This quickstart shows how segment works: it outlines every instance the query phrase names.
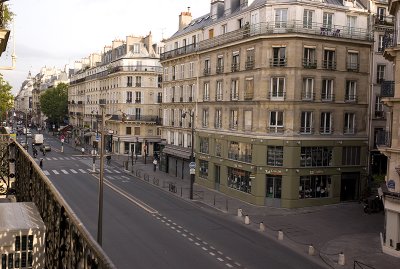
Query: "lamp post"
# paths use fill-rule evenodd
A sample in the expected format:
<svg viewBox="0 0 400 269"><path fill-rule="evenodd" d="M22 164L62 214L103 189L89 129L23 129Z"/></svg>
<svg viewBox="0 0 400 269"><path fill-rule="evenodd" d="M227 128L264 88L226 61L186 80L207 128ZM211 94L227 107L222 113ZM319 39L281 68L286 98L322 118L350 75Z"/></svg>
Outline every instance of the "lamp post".
<svg viewBox="0 0 400 269"><path fill-rule="evenodd" d="M101 134L100 141L100 164L99 185L99 191L98 212L98 222L97 241L101 247L102 243L102 233L103 211L103 192L104 170L104 140L105 118L104 112L105 108L105 102L102 104L100 101L101 113L101 123L102 121L100 133Z"/></svg>
<svg viewBox="0 0 400 269"><path fill-rule="evenodd" d="M190 160L192 164L195 160L194 159L194 112L192 111L188 112L184 112L182 115L182 118L185 118L187 114L190 116L191 132L191 151ZM190 172L190 190L189 199L193 200L193 187L195 179L195 173Z"/></svg>

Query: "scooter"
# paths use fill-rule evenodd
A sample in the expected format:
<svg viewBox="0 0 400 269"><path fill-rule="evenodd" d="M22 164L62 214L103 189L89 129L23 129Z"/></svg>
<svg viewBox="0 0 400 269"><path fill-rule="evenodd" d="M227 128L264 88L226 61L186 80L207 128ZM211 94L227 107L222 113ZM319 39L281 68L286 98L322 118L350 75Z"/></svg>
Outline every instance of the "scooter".
<svg viewBox="0 0 400 269"><path fill-rule="evenodd" d="M369 214L374 213L378 213L382 211L384 207L382 201L379 197L380 196L372 196L370 197L369 197L363 201L364 205L364 212Z"/></svg>

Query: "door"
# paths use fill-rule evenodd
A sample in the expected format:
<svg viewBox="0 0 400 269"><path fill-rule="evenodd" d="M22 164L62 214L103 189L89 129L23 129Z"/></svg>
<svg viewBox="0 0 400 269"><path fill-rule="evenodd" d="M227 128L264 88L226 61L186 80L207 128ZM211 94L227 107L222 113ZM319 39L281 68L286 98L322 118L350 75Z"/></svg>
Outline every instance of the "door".
<svg viewBox="0 0 400 269"><path fill-rule="evenodd" d="M341 180L341 191L340 195L341 201L350 201L355 200L359 198L359 188L360 174L361 173L358 172L354 173L342 173Z"/></svg>
<svg viewBox="0 0 400 269"><path fill-rule="evenodd" d="M281 207L281 202L282 176L280 175L267 175L266 178L266 199L265 204L268 206L277 207Z"/></svg>
<svg viewBox="0 0 400 269"><path fill-rule="evenodd" d="M216 165L215 168L215 190L219 191L220 189L220 166Z"/></svg>

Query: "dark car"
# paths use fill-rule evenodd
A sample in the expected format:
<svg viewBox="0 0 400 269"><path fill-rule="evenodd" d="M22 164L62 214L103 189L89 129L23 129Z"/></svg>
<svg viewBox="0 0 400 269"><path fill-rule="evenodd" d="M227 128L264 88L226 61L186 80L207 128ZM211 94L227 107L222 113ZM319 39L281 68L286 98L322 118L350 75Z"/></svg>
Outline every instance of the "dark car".
<svg viewBox="0 0 400 269"><path fill-rule="evenodd" d="M45 143L40 146L40 151L51 151L51 146L49 144Z"/></svg>

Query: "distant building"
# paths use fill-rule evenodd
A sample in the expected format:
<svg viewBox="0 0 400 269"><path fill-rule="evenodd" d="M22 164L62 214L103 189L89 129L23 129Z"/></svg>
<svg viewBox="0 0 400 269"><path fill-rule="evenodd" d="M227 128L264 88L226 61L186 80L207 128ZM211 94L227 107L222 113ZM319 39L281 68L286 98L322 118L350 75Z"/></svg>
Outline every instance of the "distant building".
<svg viewBox="0 0 400 269"><path fill-rule="evenodd" d="M160 55L164 71L163 94L163 123L162 138L165 144L161 158L161 169L178 177L189 177L188 166L191 146L195 149L197 183L254 204L291 208L336 203L340 201L356 200L361 197L366 185L368 176L368 112L370 93L369 77L371 48L373 44L368 7L357 1L319 1L212 0L209 13L193 20L189 11L180 13L178 31L165 41L165 52ZM195 144L191 145L191 129L189 117L182 117L193 110L195 115Z"/></svg>
<svg viewBox="0 0 400 269"><path fill-rule="evenodd" d="M0 231L1 235L0 240L1 268L29 268L38 269L45 268L45 244L46 228L34 203L0 203Z"/></svg>

